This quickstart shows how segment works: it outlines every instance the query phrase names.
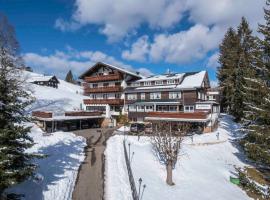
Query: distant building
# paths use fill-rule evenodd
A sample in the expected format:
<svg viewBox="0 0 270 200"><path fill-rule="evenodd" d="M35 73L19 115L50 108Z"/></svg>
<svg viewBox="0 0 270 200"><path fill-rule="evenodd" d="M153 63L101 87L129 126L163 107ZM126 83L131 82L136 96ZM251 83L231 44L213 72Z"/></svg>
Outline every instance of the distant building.
<svg viewBox="0 0 270 200"><path fill-rule="evenodd" d="M55 88L58 88L59 81L58 80L56 77L57 76L38 76L34 77L31 77L30 81L29 79L28 82L39 85L43 86L47 86Z"/></svg>

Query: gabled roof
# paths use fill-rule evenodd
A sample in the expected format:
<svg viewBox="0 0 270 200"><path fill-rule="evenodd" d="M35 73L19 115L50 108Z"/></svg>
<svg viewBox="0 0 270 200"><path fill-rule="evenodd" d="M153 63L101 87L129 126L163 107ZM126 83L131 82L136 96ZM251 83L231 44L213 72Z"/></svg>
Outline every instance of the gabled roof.
<svg viewBox="0 0 270 200"><path fill-rule="evenodd" d="M165 74L157 75L149 76L149 77L138 80L135 82L144 82L151 81L166 80L170 80L179 79L181 80L185 74L186 73L175 73L173 74Z"/></svg>
<svg viewBox="0 0 270 200"><path fill-rule="evenodd" d="M202 85L206 76L207 76L207 72L205 71L199 71L201 72L190 73L186 73L186 74L181 84L178 85L177 88L185 89L186 88L198 88L202 87Z"/></svg>
<svg viewBox="0 0 270 200"><path fill-rule="evenodd" d="M123 73L130 74L128 75L134 76L138 78L145 78L141 75L137 74L137 73L127 69L123 68L113 65L103 62L98 62L94 65L81 75L78 77L81 79L85 78L83 77L85 76L89 73L91 73L94 69L100 65L106 66L107 67L112 68L119 71Z"/></svg>
<svg viewBox="0 0 270 200"><path fill-rule="evenodd" d="M34 82L47 82L51 80L53 78L55 78L59 84L58 78L57 80L56 76L34 76L32 77L26 81L31 83Z"/></svg>

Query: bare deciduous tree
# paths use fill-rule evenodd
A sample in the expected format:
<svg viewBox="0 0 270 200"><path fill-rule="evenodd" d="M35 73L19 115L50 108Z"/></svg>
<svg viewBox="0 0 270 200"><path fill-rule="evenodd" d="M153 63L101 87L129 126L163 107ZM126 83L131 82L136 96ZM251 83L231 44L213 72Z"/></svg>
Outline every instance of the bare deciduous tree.
<svg viewBox="0 0 270 200"><path fill-rule="evenodd" d="M169 122L158 122L153 124L153 137L152 135L151 140L153 147L154 151L160 162L166 166L167 176L166 181L168 185L174 185L174 183L172 179L172 171L177 161L179 156L179 152L181 151L181 144L183 140L183 136L190 130L190 125L186 124L173 123Z"/></svg>

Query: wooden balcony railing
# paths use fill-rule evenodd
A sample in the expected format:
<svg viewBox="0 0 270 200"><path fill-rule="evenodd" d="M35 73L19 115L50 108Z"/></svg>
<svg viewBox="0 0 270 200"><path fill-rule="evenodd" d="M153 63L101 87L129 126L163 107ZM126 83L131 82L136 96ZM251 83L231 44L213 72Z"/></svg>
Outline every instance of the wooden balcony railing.
<svg viewBox="0 0 270 200"><path fill-rule="evenodd" d="M90 93L103 93L118 92L122 92L123 90L124 89L120 86L113 86L105 87L91 88L87 86L85 86L84 89L85 96L86 95Z"/></svg>
<svg viewBox="0 0 270 200"><path fill-rule="evenodd" d="M52 114L53 116L52 112L38 111L33 111L32 114L33 117L48 118L52 118Z"/></svg>
<svg viewBox="0 0 270 200"><path fill-rule="evenodd" d="M196 119L206 119L209 113L207 112L192 112L188 113L180 112L171 112L173 113L167 112L149 112L147 116L150 117L154 117L171 118L179 118Z"/></svg>
<svg viewBox="0 0 270 200"><path fill-rule="evenodd" d="M65 112L65 116L98 116L102 114L102 112L94 111L95 112L87 111L71 111L69 112Z"/></svg>
<svg viewBox="0 0 270 200"><path fill-rule="evenodd" d="M87 82L95 82L108 81L121 80L122 78L121 74L117 73L115 74L104 75L92 76L94 77L90 76L86 77L83 79Z"/></svg>
<svg viewBox="0 0 270 200"><path fill-rule="evenodd" d="M83 102L84 100L84 104L102 104L117 105L122 105L124 104L124 100L122 99L84 99Z"/></svg>

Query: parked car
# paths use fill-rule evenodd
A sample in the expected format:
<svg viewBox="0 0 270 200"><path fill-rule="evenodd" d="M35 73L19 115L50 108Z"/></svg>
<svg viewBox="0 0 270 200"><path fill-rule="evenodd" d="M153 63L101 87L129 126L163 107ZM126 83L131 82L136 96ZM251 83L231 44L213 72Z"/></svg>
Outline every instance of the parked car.
<svg viewBox="0 0 270 200"><path fill-rule="evenodd" d="M145 125L142 123L132 123L130 127L130 131L136 133L143 132L144 130Z"/></svg>

